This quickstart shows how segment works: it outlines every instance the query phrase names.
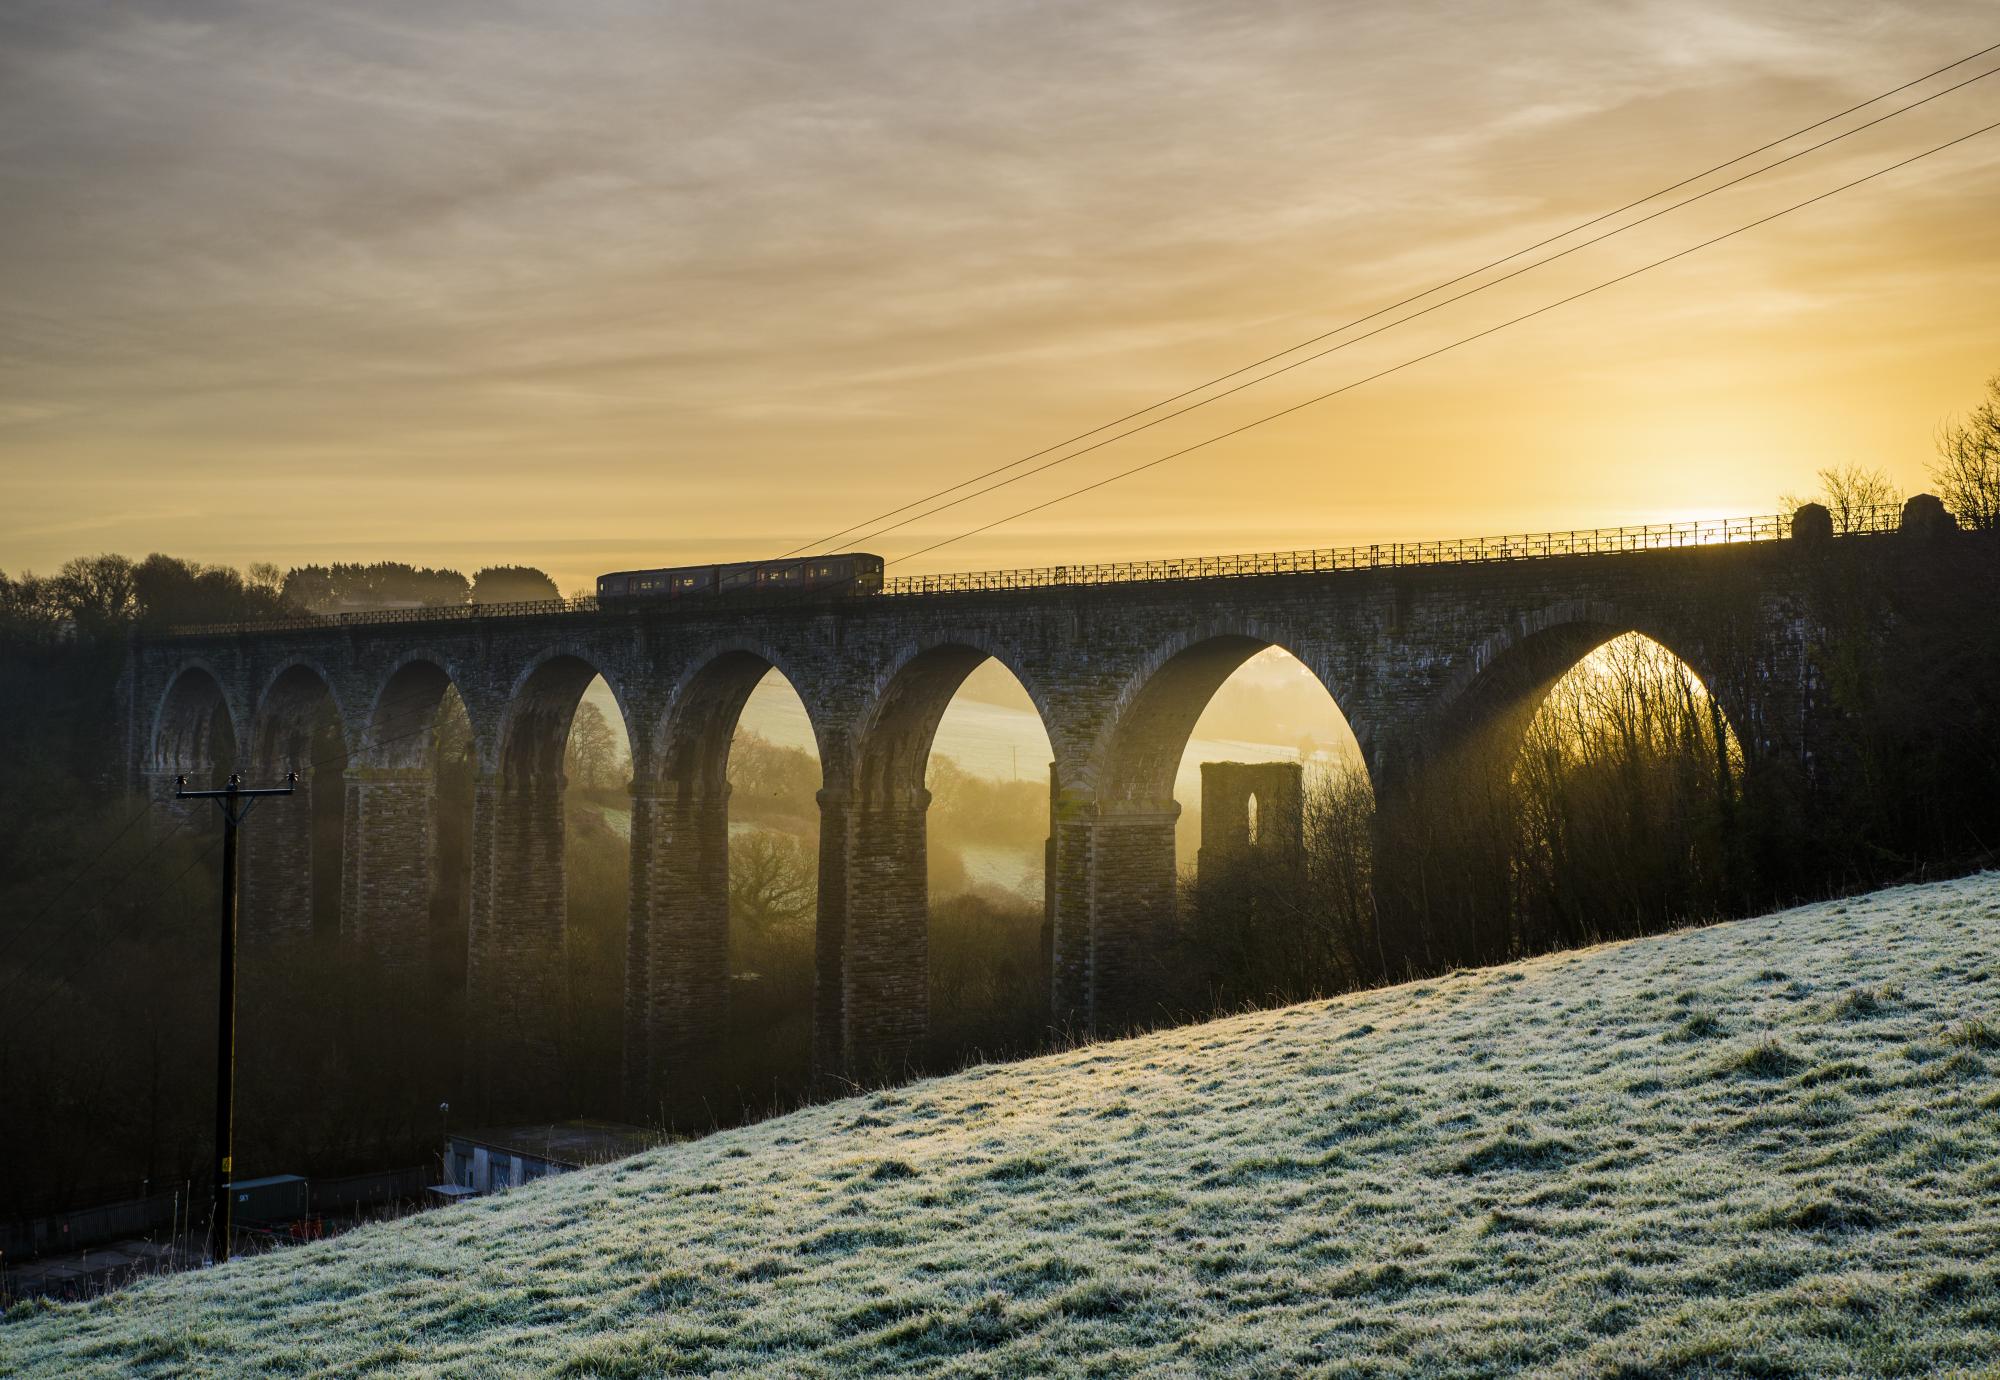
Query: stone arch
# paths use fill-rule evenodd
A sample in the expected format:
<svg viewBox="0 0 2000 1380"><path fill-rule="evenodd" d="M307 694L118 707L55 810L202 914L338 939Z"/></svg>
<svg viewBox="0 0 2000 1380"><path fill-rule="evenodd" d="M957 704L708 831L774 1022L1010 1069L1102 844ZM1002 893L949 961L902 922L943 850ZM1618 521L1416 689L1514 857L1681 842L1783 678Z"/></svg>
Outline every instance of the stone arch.
<svg viewBox="0 0 2000 1380"><path fill-rule="evenodd" d="M566 1105L562 1061L567 939L570 926L565 755L576 711L591 683L602 675L609 687L628 746L632 742L630 700L619 674L607 668L585 640L548 646L525 660L496 708L494 733L481 737L481 770L475 782L467 956L467 1049L475 1091L489 1109L507 1108L510 1114L547 1115Z"/></svg>
<svg viewBox="0 0 2000 1380"><path fill-rule="evenodd" d="M1448 962L1497 962L1513 951L1507 923L1519 886L1511 800L1485 784L1514 781L1532 725L1560 682L1606 644L1630 635L1646 640L1689 671L1704 690L1720 768L1717 784L1726 796L1739 761L1731 750L1749 751L1742 684L1721 678L1714 653L1728 633L1692 630L1693 617L1599 598L1560 599L1509 617L1455 659L1455 669L1413 714L1410 758L1398 761L1381 823L1389 838L1402 837L1406 824L1420 832L1446 825L1466 846L1443 876L1421 876L1411 850L1390 847L1380 853L1375 878L1383 968L1388 974L1429 970Z"/></svg>
<svg viewBox="0 0 2000 1380"><path fill-rule="evenodd" d="M492 765L498 774L508 779L560 781L566 744L574 715L590 682L602 676L612 693L628 743L634 742L630 699L616 676L583 651L566 647L546 650L530 660L511 685L502 708Z"/></svg>
<svg viewBox="0 0 2000 1380"><path fill-rule="evenodd" d="M659 780L712 793L725 790L730 744L748 699L767 674L775 670L801 699L823 768L831 759L827 715L823 708L804 696L810 685L781 653L764 644L739 640L707 647L689 662L670 690L666 710L650 739L653 773Z"/></svg>
<svg viewBox="0 0 2000 1380"><path fill-rule="evenodd" d="M1376 767L1373 729L1366 716L1354 710L1342 676L1327 660L1294 643L1283 628L1268 628L1253 620L1191 628L1155 647L1126 680L1116 700L1116 710L1099 733L1081 784L1092 788L1101 807L1148 807L1171 800L1179 760L1203 712L1229 678L1252 657L1275 646L1311 671L1355 736L1372 780Z"/></svg>
<svg viewBox="0 0 2000 1380"><path fill-rule="evenodd" d="M973 633L955 632L941 640L902 642L884 659L855 735L857 785L874 791L921 789L929 750L940 721L964 681L990 658L1005 668L1028 696L1052 745L1058 742L1063 722L1048 691L1014 648Z"/></svg>
<svg viewBox="0 0 2000 1380"><path fill-rule="evenodd" d="M929 911L926 771L936 732L957 691L970 674L989 659L999 661L1025 690L1053 740L1048 698L1030 676L1023 676L1014 653L977 637L953 637L923 644L906 644L882 664L873 696L858 720L851 796L839 808L844 848L828 867L823 854L819 1009L816 1016L823 1062L836 1050L848 1070L865 1075L901 1072L926 1052L929 1029ZM827 896L836 873L840 888L837 899Z"/></svg>
<svg viewBox="0 0 2000 1380"><path fill-rule="evenodd" d="M192 781L236 762L245 714L226 689L227 681L206 660L194 659L183 664L170 679L155 708L150 738L149 771L169 781L176 774L187 774ZM224 722L218 735L218 718Z"/></svg>
<svg viewBox="0 0 2000 1380"><path fill-rule="evenodd" d="M989 659L1000 662L1022 687L1036 708L1045 732L1054 740L1055 726L1047 696L1030 676L1024 675L1012 650L995 647L979 638L955 636L932 644L907 644L897 650L880 675L856 736L855 783L858 796L878 800L923 789L930 750L940 721L966 677Z"/></svg>
<svg viewBox="0 0 2000 1380"><path fill-rule="evenodd" d="M624 1052L626 1096L638 1115L700 1116L729 1014L731 959L729 913L731 749L745 706L760 683L774 670L801 699L824 780L830 764L828 714L805 694L813 685L783 653L760 641L732 639L703 647L684 662L645 748L646 766L636 771L632 787L631 886L627 937ZM837 831L822 830L821 859L838 839Z"/></svg>
<svg viewBox="0 0 2000 1380"><path fill-rule="evenodd" d="M349 749L356 761L377 769L412 769L430 766L438 717L447 691L457 693L460 682L447 659L428 650L412 650L388 665L380 677L365 720ZM460 700L469 716L476 711L461 692Z"/></svg>
<svg viewBox="0 0 2000 1380"><path fill-rule="evenodd" d="M1157 644L1126 677L1084 761L1062 781L1055 808L1051 893L1052 1007L1058 1021L1106 1032L1145 1019L1158 979L1159 940L1176 912L1179 805L1175 799L1176 776L1195 727L1215 695L1244 663L1272 646L1286 651L1316 678L1359 741L1372 784L1376 767L1369 725L1349 712L1343 683L1329 659L1299 647L1286 628L1248 619L1196 624ZM1259 820L1268 834L1273 819Z"/></svg>
<svg viewBox="0 0 2000 1380"><path fill-rule="evenodd" d="M347 723L338 694L322 666L303 658L280 663L263 682L248 736L247 772L256 784L274 784L287 774L298 777L293 796L268 802L244 832L241 869L242 927L246 939L305 935L313 929L321 894L337 910L344 868L341 843L344 787L340 776L347 747ZM331 720L341 745L326 761L319 760L317 740L322 723Z"/></svg>
<svg viewBox="0 0 2000 1380"><path fill-rule="evenodd" d="M1520 740L1533 716L1561 678L1604 645L1626 634L1636 634L1657 644L1691 670L1714 701L1731 731L1743 742L1747 718L1733 687L1721 676L1702 640L1663 620L1639 615L1603 600L1562 600L1514 619L1481 640L1438 694L1429 717L1428 746L1432 752L1452 750L1488 732L1499 750Z"/></svg>
<svg viewBox="0 0 2000 1380"><path fill-rule="evenodd" d="M332 680L318 663L296 658L281 665L268 676L259 695L250 733L251 768L261 774L295 771L308 772L313 768L313 737L320 710L330 707L338 724L344 750L347 746L348 720L340 695Z"/></svg>
<svg viewBox="0 0 2000 1380"><path fill-rule="evenodd" d="M421 645L407 650L374 672L372 697L351 717L342 819L341 933L400 981L454 974L464 958L464 913L441 910L446 895L437 740L448 692L457 696L464 713L476 716L477 708L458 692L460 677L452 662L432 648ZM458 889L470 886L462 863L451 874ZM464 803L460 799L454 825L462 838Z"/></svg>

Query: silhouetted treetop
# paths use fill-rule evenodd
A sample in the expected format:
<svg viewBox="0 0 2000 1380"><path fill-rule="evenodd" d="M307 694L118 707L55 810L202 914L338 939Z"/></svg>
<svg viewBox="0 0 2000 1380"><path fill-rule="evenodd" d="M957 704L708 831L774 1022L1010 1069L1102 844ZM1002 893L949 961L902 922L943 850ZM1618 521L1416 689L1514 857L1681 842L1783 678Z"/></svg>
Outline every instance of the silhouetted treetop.
<svg viewBox="0 0 2000 1380"><path fill-rule="evenodd" d="M122 636L128 628L164 629L174 624L245 621L282 616L289 609L278 589L275 570L267 566L249 576L230 567L205 565L156 553L136 563L123 556L110 553L71 559L52 577L39 577L29 573L10 579L0 574L0 635L10 640L44 643L72 639L89 641Z"/></svg>
<svg viewBox="0 0 2000 1380"><path fill-rule="evenodd" d="M2000 527L2000 373L1987 380L1987 397L1962 420L1945 425L1936 439L1938 458L1929 469L1946 507L1967 527L1988 530Z"/></svg>
<svg viewBox="0 0 2000 1380"><path fill-rule="evenodd" d="M366 609L425 606L457 606L469 602L471 588L465 577L456 570L412 566L403 562L381 561L296 567L287 572L281 585L286 601L314 613L330 613Z"/></svg>
<svg viewBox="0 0 2000 1380"><path fill-rule="evenodd" d="M471 602L478 604L516 603L558 599L561 595L554 579L535 567L509 565L484 567L474 574L471 589Z"/></svg>

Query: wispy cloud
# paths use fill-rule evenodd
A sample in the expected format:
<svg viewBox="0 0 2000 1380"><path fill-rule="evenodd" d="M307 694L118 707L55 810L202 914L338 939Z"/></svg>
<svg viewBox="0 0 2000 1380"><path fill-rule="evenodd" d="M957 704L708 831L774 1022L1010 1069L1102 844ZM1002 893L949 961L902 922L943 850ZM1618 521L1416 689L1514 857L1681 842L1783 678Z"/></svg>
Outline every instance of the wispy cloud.
<svg viewBox="0 0 2000 1380"><path fill-rule="evenodd" d="M1700 0L1379 3L846 4L368 3L50 0L0 10L0 465L163 486L212 466L258 480L238 509L334 543L375 530L369 483L472 484L503 474L553 552L624 503L657 503L721 552L760 537L774 505L811 528L832 502L862 511L933 477L941 457L1027 450L1386 301L1983 44L1983 4ZM1807 276L1798 239L1723 260L1704 297L1641 327L1614 304L1576 317L1600 342L1577 366L1623 374L1625 401L1727 303L1770 328L1835 301L1894 318L1893 297L1954 276L1990 287L1990 243L1937 230L1976 202L1945 173L1829 215ZM1496 432L1491 399L1553 388L1531 344L1511 380L1478 361L1429 377L1455 404L1410 415L1358 404L1325 425L1345 467L1339 491L1388 511L1420 511L1427 490L1395 438L1503 456L1485 482L1561 491L1559 454L1584 448L1559 388L1537 414ZM1234 530L1268 510L1273 488L1327 502L1314 462L1261 439L1237 450L1236 484L1207 489L1163 471L1153 492ZM76 531L147 547L147 507L6 535L45 564ZM1946 387L1995 363L1967 358L1927 392L1870 406L1878 435L1937 412ZM738 501L714 476L752 461L766 482ZM430 514L441 544L483 517L448 508ZM2000 98L1973 92L1949 119L2000 118ZM1098 509L1096 551L1124 549L1109 509ZM1966 352L1970 317L1934 323Z"/></svg>

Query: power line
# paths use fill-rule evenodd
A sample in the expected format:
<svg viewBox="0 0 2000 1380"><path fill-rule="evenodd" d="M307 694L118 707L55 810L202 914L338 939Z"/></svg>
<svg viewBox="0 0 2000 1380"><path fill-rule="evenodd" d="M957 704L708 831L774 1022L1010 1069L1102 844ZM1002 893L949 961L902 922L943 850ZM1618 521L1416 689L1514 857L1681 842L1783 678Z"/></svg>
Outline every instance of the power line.
<svg viewBox="0 0 2000 1380"><path fill-rule="evenodd" d="M1289 415L1571 303L1763 225L1999 128L1997 121L1903 159L1807 199L1562 298L1283 409L1019 511L886 561L885 565L912 559L1061 503Z"/></svg>
<svg viewBox="0 0 2000 1380"><path fill-rule="evenodd" d="M1664 207L1475 286L1243 382L1084 447L868 533L861 541L874 539L1059 466L1360 343L1433 312L1438 311L1735 186L1999 73L1998 66L1957 84Z"/></svg>
<svg viewBox="0 0 2000 1380"><path fill-rule="evenodd" d="M1588 220L1315 336L1052 445L783 553L779 560L834 542L873 524L952 493L1137 418L1384 315L1608 220L1861 110L2000 48L1998 43L1969 54L1861 102Z"/></svg>

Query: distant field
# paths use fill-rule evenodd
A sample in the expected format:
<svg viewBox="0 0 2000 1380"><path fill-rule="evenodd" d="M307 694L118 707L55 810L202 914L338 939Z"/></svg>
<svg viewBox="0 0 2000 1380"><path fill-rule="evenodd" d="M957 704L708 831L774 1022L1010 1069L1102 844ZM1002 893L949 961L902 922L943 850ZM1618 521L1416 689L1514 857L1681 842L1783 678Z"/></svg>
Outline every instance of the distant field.
<svg viewBox="0 0 2000 1380"><path fill-rule="evenodd" d="M89 1306L20 1307L0 1330L0 1375L114 1375L650 1376L660 1374L863 1375L1995 1375L2000 1354L2000 875L1989 874L1192 1027L869 1095L218 1271L152 1281Z"/></svg>

